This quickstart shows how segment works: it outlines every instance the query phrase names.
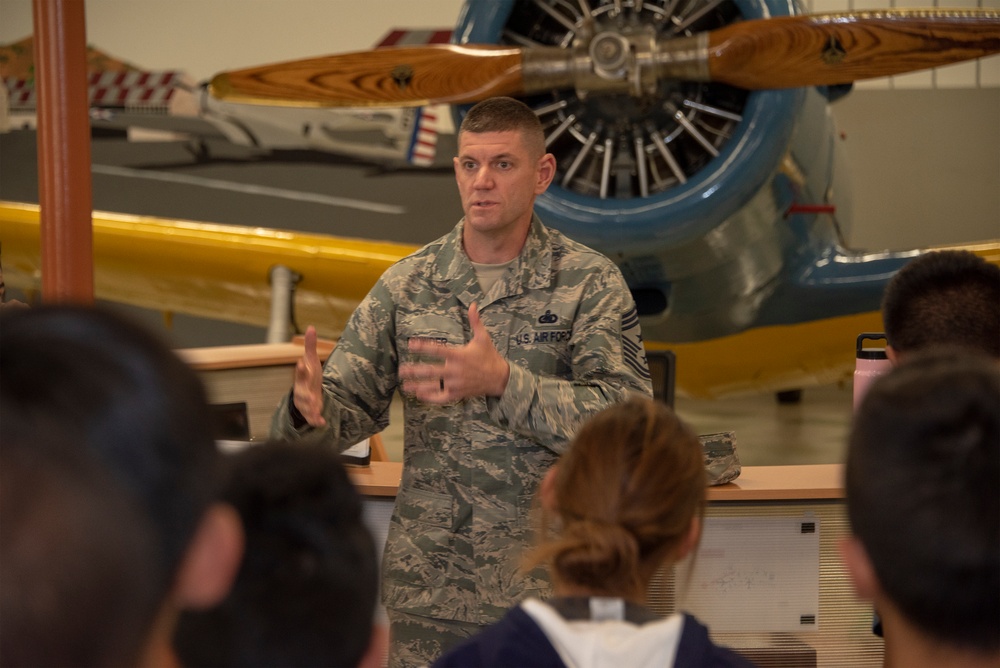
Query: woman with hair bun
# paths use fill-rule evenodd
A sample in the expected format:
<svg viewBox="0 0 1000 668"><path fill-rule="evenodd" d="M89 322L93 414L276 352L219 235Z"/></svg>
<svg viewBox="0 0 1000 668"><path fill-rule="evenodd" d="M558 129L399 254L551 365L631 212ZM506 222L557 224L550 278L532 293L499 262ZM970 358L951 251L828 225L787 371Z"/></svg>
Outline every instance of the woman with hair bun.
<svg viewBox="0 0 1000 668"><path fill-rule="evenodd" d="M706 628L690 615L678 613L663 619L645 607L649 583L659 569L679 561L696 548L699 539L707 485L702 448L695 434L663 403L637 397L606 409L583 425L566 453L544 478L540 492L543 515L541 542L528 558L527 567L548 564L555 592L550 600L527 599L495 624L446 653L434 663L434 667L627 667L753 666L746 658L710 642Z"/></svg>

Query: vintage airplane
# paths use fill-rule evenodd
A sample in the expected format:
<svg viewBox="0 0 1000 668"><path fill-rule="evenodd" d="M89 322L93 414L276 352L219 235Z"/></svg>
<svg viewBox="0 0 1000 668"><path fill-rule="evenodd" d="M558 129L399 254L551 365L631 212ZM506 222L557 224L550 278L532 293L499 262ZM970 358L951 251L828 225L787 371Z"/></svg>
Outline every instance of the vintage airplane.
<svg viewBox="0 0 1000 668"><path fill-rule="evenodd" d="M496 93L520 96L537 111L559 165L557 180L537 205L545 222L606 253L619 264L639 304L648 349L675 352L678 391L699 397L744 391L782 391L845 378L853 366L854 339L860 331L880 331L879 297L890 274L921 251L864 253L847 250L843 242L850 225L843 167L827 104L857 79L900 73L1000 52L1000 13L993 11L886 11L804 16L793 2L772 0L467 0L449 46L391 49L299 61L221 74L212 81L211 93L225 102L335 107L403 107L453 103L458 120L465 104ZM294 295L298 321L316 323L324 336L336 337L353 307L383 269L413 246L275 231L97 214L95 218L96 287L100 297L194 314L260 324L268 322L268 271L280 264L301 277ZM37 209L11 205L0 212L7 282L38 280ZM1000 263L1000 241L969 247Z"/></svg>
<svg viewBox="0 0 1000 668"><path fill-rule="evenodd" d="M291 106L265 108L222 100L209 94L206 83L198 84L182 71L147 71L88 47L90 123L95 132L117 131L149 141L174 141L183 136L192 154L199 160L210 160L213 142L223 141L251 149L251 155L269 155L285 151L312 151L332 153L390 167L450 167L453 141L438 141L454 133L448 105L435 105L418 107L322 109ZM4 74L0 93L6 92L8 124L18 128L34 128L37 102L30 66L7 67L20 55L34 51L31 37L0 47L0 72L9 69L16 72ZM386 33L376 44L375 48L398 45L447 43L451 30L393 30Z"/></svg>

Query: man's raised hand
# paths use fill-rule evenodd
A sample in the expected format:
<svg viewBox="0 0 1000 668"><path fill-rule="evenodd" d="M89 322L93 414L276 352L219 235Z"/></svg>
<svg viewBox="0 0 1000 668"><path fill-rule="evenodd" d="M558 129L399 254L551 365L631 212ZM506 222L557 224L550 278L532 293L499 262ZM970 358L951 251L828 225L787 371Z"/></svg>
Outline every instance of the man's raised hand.
<svg viewBox="0 0 1000 668"><path fill-rule="evenodd" d="M293 390L294 406L310 426L317 427L326 426L326 421L322 414L324 403L324 398L322 386L323 370L317 351L317 334L315 328L310 325L305 332L304 341L305 350L303 357L299 359L296 365Z"/></svg>

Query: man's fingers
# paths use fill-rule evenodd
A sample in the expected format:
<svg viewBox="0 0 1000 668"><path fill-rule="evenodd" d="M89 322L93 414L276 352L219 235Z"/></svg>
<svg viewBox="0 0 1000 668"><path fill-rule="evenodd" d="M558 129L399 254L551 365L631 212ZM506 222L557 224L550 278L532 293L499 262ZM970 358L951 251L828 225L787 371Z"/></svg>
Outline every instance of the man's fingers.
<svg viewBox="0 0 1000 668"><path fill-rule="evenodd" d="M414 397L422 402L441 405L449 403L455 400L455 397L445 381L441 378L436 378L432 380L412 380L404 381L403 386L403 392Z"/></svg>
<svg viewBox="0 0 1000 668"><path fill-rule="evenodd" d="M304 355L307 363L319 365L319 359L317 351L317 334L314 326L309 325L307 328L304 338L304 344L305 350Z"/></svg>
<svg viewBox="0 0 1000 668"><path fill-rule="evenodd" d="M326 422L322 414L323 403L322 384L322 365L317 352L317 334L314 326L308 326L304 336L304 356L297 361L296 366L294 389L294 399L296 408L309 424L315 427L325 426Z"/></svg>

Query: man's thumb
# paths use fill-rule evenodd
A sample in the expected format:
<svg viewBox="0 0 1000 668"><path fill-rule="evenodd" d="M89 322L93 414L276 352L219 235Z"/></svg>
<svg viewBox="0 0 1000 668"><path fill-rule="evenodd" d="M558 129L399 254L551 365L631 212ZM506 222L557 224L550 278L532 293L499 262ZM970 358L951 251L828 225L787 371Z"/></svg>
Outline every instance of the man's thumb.
<svg viewBox="0 0 1000 668"><path fill-rule="evenodd" d="M481 321L478 310L478 304L474 302L470 307L469 312L469 321L472 332L473 338L486 333L485 328Z"/></svg>

